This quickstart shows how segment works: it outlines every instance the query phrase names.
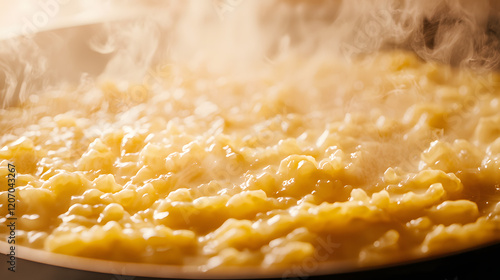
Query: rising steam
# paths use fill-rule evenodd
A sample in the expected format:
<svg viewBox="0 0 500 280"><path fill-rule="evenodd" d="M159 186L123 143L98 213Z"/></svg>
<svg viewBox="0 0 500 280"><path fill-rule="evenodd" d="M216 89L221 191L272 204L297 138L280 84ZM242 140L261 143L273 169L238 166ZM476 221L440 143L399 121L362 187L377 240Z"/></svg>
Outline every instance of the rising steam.
<svg viewBox="0 0 500 280"><path fill-rule="evenodd" d="M88 71L95 76L101 73L103 79L139 80L156 64L182 62L197 67L204 64L208 69L216 71L223 69L243 74L256 71L257 67L271 64L282 57L295 54L311 57L322 53L339 54L340 59L350 60L355 57L383 49L402 48L412 50L425 60L433 60L456 66L485 70L497 69L499 65L500 11L498 2L485 0L473 1L413 1L405 0L360 1L294 0L253 1L218 0L209 1L126 1L127 5L147 7L147 14L141 8L131 20L104 24L78 34L80 27L57 36L58 40L36 40L40 35L30 38L16 38L3 41L0 53L0 107L11 106L24 101L28 95L41 91L49 80L52 84L64 81L64 77L53 79L53 69L63 67L64 72ZM76 33L83 38L88 49L82 50L67 43L66 35ZM107 63L105 67L89 67L82 69L70 66L82 63L82 55L89 56L83 62L99 65ZM100 9L98 1L90 5L79 5L79 9ZM62 53L68 54L66 64L55 63ZM104 1L106 5L124 5L122 1ZM49 49L58 49L57 53L45 51ZM71 9L69 5L58 9Z"/></svg>

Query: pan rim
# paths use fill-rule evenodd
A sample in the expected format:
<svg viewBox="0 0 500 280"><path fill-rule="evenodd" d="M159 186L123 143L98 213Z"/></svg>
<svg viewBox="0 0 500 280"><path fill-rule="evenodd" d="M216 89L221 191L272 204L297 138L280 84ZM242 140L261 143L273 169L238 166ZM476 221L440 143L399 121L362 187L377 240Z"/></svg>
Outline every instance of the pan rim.
<svg viewBox="0 0 500 280"><path fill-rule="evenodd" d="M311 274L298 274L296 268L300 268L300 264L296 266L272 268L268 269L257 266L246 267L224 266L213 269L205 269L201 266L189 265L177 265L124 262L68 255L46 251L42 249L36 249L16 244L16 258L47 265L83 271L109 274L145 277L187 279L260 279L265 278L288 279L295 277L309 277L329 275L336 275L388 270L408 266L417 265L440 260L494 247L500 248L500 240L495 240L472 247L434 255L388 263L380 265L364 266L359 265L355 260L335 261L317 263L317 268ZM8 255L11 245L2 240L0 244L0 254Z"/></svg>

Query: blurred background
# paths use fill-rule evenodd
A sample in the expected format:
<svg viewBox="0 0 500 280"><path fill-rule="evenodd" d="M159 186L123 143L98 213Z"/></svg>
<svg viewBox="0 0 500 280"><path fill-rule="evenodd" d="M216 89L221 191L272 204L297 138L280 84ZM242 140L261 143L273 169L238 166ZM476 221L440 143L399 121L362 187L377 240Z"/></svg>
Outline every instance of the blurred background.
<svg viewBox="0 0 500 280"><path fill-rule="evenodd" d="M26 0L14 1L2 0L0 3L0 10L3 11L0 20L0 38L5 38L16 34L31 35L36 32L67 26L85 24L130 16L133 12L137 13L139 9L158 5L158 1L144 0L146 1L128 0L119 1L113 0L88 0L84 1L80 0Z"/></svg>

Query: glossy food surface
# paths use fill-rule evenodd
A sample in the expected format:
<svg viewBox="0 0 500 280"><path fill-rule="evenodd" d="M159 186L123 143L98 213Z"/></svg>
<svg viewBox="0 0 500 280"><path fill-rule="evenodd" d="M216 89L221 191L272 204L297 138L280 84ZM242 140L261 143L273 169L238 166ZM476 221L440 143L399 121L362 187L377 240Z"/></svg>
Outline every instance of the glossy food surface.
<svg viewBox="0 0 500 280"><path fill-rule="evenodd" d="M389 52L365 58L350 64L334 56L323 55L305 60L292 56L244 78L176 65L163 66L153 77L162 83L146 83L124 88L112 81L99 85L33 95L21 105L0 110L0 222L7 223L8 215L8 163L16 165L17 244L63 254L110 260L159 264L194 265L206 270L228 266L257 266L263 268L288 268L306 263L353 260L361 266L390 263L468 248L500 239L500 76L495 73L478 74L423 61L409 53ZM1 226L0 235L4 241L9 237L8 227Z"/></svg>

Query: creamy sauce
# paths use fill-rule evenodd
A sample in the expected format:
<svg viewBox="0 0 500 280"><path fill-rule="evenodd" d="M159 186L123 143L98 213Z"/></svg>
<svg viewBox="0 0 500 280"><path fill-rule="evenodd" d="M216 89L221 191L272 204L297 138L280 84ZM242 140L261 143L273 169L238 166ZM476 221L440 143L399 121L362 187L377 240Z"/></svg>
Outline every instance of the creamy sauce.
<svg viewBox="0 0 500 280"><path fill-rule="evenodd" d="M90 90L65 94L54 92L31 98L23 106L0 109L0 179L7 178L9 162L17 166L17 239L19 244L52 252L101 259L163 264L198 265L206 269L227 266L287 267L312 259L317 262L353 260L362 265L384 264L467 248L500 239L500 76L496 73L478 74L420 60L412 54L393 51L372 56L348 64L332 55L308 60L291 56L262 72L243 79L170 64L158 77L164 86L138 85L122 89L112 81ZM0 191L0 222L7 223L7 186L2 183ZM7 226L0 228L2 240L8 237Z"/></svg>

